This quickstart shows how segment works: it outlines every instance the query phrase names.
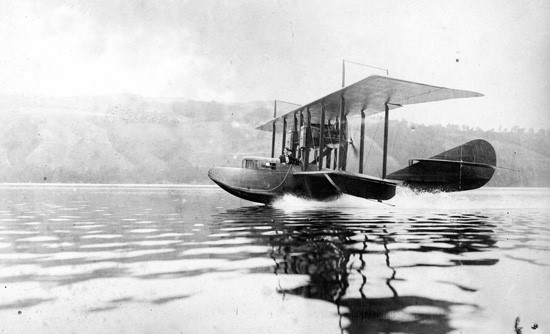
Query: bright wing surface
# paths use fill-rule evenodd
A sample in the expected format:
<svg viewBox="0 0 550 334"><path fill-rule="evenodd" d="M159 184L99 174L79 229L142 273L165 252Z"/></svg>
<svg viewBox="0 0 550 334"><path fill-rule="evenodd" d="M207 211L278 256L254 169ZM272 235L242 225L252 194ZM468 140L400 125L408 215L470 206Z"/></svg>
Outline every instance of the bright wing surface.
<svg viewBox="0 0 550 334"><path fill-rule="evenodd" d="M480 97L484 94L475 92L428 85L375 75L366 78L349 86L343 88L324 97L302 106L257 127L257 129L265 131L273 131L273 122L276 126L276 132L282 132L284 118L287 124L287 129L292 129L294 124L294 115L309 108L312 124L319 124L321 120L321 111L324 106L326 119L336 119L340 114L340 105L343 97L344 101L344 112L346 116L358 114L363 110L366 116L385 111L385 104L388 104L389 109L394 109L404 105L430 102L458 98Z"/></svg>

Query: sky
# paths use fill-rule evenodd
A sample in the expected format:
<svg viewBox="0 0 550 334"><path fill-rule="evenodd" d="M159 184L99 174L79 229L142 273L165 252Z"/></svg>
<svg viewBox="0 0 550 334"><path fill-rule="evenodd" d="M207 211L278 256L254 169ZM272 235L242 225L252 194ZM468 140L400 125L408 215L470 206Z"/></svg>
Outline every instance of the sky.
<svg viewBox="0 0 550 334"><path fill-rule="evenodd" d="M550 1L301 1L204 1L22 1L0 1L0 94L71 96L130 93L151 97L176 97L203 101L242 102L280 99L297 103L308 103L340 88L343 59L388 69L391 77L439 86L476 91L485 94L482 98L455 100L410 106L392 112L392 118L404 118L414 122L466 124L487 129L521 127L550 128ZM349 64L346 72L347 84L370 75L384 72Z"/></svg>

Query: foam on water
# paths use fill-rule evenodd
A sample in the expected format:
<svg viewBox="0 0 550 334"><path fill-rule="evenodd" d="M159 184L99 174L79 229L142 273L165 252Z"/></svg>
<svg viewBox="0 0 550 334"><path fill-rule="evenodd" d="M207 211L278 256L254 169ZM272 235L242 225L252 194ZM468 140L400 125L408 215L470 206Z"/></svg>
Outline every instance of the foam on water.
<svg viewBox="0 0 550 334"><path fill-rule="evenodd" d="M408 188L398 187L395 197L388 201L380 202L369 200L347 195L343 195L331 201L318 201L290 195L286 195L274 202L272 207L286 211L294 211L339 208L353 208L382 210L417 209L454 210L465 209L469 210L476 209L505 209L522 208L545 209L550 208L550 189L546 188L485 188L471 191L447 193L443 192L416 192Z"/></svg>

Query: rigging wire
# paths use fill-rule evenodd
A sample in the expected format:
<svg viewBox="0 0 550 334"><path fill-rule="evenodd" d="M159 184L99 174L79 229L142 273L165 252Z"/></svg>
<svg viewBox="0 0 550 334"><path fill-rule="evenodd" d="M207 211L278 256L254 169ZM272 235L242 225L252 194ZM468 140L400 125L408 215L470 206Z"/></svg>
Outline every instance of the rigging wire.
<svg viewBox="0 0 550 334"><path fill-rule="evenodd" d="M371 150L375 141L376 136L380 125L381 123L381 121L379 121L376 128L374 136L372 137L371 144L368 151L367 156L365 160L368 161L369 156L371 152Z"/></svg>
<svg viewBox="0 0 550 334"><path fill-rule="evenodd" d="M400 132L398 131L394 131L391 133L393 133L392 137L390 141L390 146L388 149L388 153L390 150L395 153L395 148L398 143L397 139L400 138ZM397 126L394 127L396 128L394 129L399 130L399 127ZM395 158L395 155L394 156Z"/></svg>

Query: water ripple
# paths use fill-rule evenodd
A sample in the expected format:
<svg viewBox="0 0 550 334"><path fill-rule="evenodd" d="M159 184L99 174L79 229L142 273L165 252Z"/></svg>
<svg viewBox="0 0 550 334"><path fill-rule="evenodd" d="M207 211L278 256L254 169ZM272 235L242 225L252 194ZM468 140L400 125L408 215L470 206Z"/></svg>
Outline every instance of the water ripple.
<svg viewBox="0 0 550 334"><path fill-rule="evenodd" d="M133 285L140 288L123 289L125 295L117 294L83 307L87 315L116 312L128 305L188 305L192 300L214 308L220 290L228 294L241 290L245 302L250 298L262 302L298 298L313 308L323 305L333 305L340 329L351 333L378 332L442 333L465 328L476 328L487 319L497 319L491 308L507 302L510 310L516 305L515 301L499 301L489 282L498 287L507 287L509 295L520 296L523 290L510 290L509 286L517 283L508 272L511 264L521 267L527 277L548 276L550 231L547 221L548 212L538 204L528 212L506 208L492 197L480 204L484 195L439 198L436 209L429 205L435 196L397 197L396 203L407 204L407 198L415 204L391 207L345 198L330 204L286 197L272 207L229 205L229 199L213 191L202 193L169 190L132 189L132 196L120 189L85 188L80 190L11 188L4 190L0 207L0 276L3 284L21 288L0 306L0 311L36 307L50 303L59 306L62 301L37 284L47 283L47 289L66 286L83 290L102 284L118 286ZM232 280L246 281L250 277L261 277L261 295L248 295L249 286L223 286ZM536 301L527 300L534 318L540 306ZM174 287L171 295L166 293L166 286ZM546 282L539 292L550 290ZM197 299L201 295L210 298L206 300ZM27 283L34 287L25 291ZM144 291L152 293L148 298Z"/></svg>

